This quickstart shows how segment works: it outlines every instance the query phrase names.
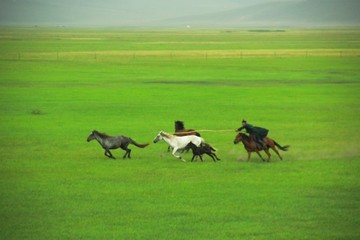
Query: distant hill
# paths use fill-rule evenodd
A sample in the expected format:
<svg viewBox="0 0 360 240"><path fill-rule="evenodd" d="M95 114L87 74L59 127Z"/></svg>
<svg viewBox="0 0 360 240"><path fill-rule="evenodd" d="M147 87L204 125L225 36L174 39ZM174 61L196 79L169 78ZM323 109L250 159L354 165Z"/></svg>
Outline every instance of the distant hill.
<svg viewBox="0 0 360 240"><path fill-rule="evenodd" d="M202 26L234 27L245 26L283 27L286 26L360 26L360 0L305 0L297 2L287 2L283 1L260 4L248 7L210 14L170 19L166 21L168 25L179 25Z"/></svg>
<svg viewBox="0 0 360 240"><path fill-rule="evenodd" d="M112 25L121 24L122 16L126 15L129 9L124 9L117 6L112 8L114 0L111 0L110 6L103 4L99 4L98 1L88 0L78 0L74 1L70 0L60 0L56 1L52 0L28 0L23 1L15 0L0 0L0 23L13 25L22 24L56 25Z"/></svg>
<svg viewBox="0 0 360 240"><path fill-rule="evenodd" d="M254 26L268 27L299 26L360 26L360 0L307 0L291 1L281 0L263 3L263 0L253 0L245 6L233 0L218 1L214 0L181 0L182 5L175 5L170 1L166 0L148 1L137 0L129 1L107 0L108 1L92 0L0 0L0 24L13 25L68 25L91 26L126 26L149 27L183 27L187 26L202 27L231 27ZM221 9L222 3L228 10Z"/></svg>

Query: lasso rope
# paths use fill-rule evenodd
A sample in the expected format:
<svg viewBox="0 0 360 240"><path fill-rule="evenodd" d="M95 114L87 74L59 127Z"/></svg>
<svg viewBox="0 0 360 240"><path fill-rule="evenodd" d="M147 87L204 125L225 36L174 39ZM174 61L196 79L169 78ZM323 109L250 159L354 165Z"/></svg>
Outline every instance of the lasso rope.
<svg viewBox="0 0 360 240"><path fill-rule="evenodd" d="M235 130L211 130L205 129L203 130L197 130L195 131L204 132L235 132Z"/></svg>
<svg viewBox="0 0 360 240"><path fill-rule="evenodd" d="M235 130L215 130L203 129L201 130L187 131L175 132L175 134L188 134L193 133L193 134L197 132L235 132Z"/></svg>

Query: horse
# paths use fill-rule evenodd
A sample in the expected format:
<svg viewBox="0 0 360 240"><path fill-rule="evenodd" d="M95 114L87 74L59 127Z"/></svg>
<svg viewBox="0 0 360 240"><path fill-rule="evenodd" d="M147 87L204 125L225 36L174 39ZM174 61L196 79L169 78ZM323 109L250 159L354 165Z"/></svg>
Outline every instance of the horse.
<svg viewBox="0 0 360 240"><path fill-rule="evenodd" d="M238 133L236 137L235 136L234 144L241 142L243 143L246 150L248 154L248 160L249 162L250 158L252 152L256 152L264 162L266 160L261 156L260 151L263 150L265 151L268 157L267 161L269 162L270 160L271 155L269 151L269 147L270 148L279 156L280 160L282 160L282 158L277 149L275 146L277 146L280 150L284 151L288 151L289 146L287 145L283 147L280 145L274 140L268 137L264 137L264 147L260 148L261 149L258 148L256 143L252 138L247 135L243 133Z"/></svg>
<svg viewBox="0 0 360 240"><path fill-rule="evenodd" d="M109 136L104 133L101 133L96 130L95 130L87 137L87 142L89 142L95 139L99 142L99 143L105 150L105 156L109 157L110 158L115 159L115 158L110 151L110 149L115 149L120 148L126 151L125 155L123 157L124 160L127 156L130 160L131 156L130 155L131 151L128 147L129 144L132 144L140 148L144 148L150 144L148 143L144 144L140 144L136 142L129 137L125 136Z"/></svg>
<svg viewBox="0 0 360 240"><path fill-rule="evenodd" d="M214 162L221 160L221 159L218 158L214 152L216 151L210 144L206 143L201 144L198 148L195 144L194 145L191 141L187 146L192 150L193 154L192 161L196 158L195 157L199 156L201 161L203 161L202 155L205 154L206 154L212 158Z"/></svg>
<svg viewBox="0 0 360 240"><path fill-rule="evenodd" d="M185 129L184 122L179 120L178 120L174 122L175 128L175 130L174 135L179 136L195 135L199 137L201 137L200 133L196 131L193 129ZM189 150L190 149L186 147L186 148L182 150L188 152ZM170 151L171 147L169 145L168 149L168 153Z"/></svg>
<svg viewBox="0 0 360 240"><path fill-rule="evenodd" d="M184 148L191 142L197 146L199 146L205 141L202 138L194 135L180 136L173 135L163 131L160 131L153 141L155 143L159 142L159 141L163 140L173 149L172 151L172 155L177 158L185 162L185 158L184 160L180 155L176 155L176 153L179 149L183 149Z"/></svg>
<svg viewBox="0 0 360 240"><path fill-rule="evenodd" d="M185 129L184 124L184 122L182 121L177 120L176 122L175 120L175 131L174 135L178 136L195 135L199 137L201 137L200 133L196 131L193 129Z"/></svg>

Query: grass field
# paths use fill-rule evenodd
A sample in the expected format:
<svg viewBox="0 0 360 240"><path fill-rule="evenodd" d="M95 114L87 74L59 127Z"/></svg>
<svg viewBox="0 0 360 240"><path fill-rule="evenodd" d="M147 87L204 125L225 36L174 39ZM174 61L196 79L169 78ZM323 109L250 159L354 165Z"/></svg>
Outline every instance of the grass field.
<svg viewBox="0 0 360 240"><path fill-rule="evenodd" d="M360 239L360 152L358 146L360 130L359 116L360 112L360 29L289 29L285 31L229 30L175 30L35 28L0 28L0 162L0 239L319 239ZM87 136L95 129L113 135L127 134L140 143L151 142L160 130L173 131L174 120L184 120L187 128L215 130L236 130L244 117L252 124L269 128L271 137L283 145L291 144L290 152L280 152L285 159L281 162L274 153L270 163L263 163L255 154L248 163L243 146L233 144L235 132L202 132L202 136L218 149L218 155L222 160L215 164L207 157L204 162L189 162L192 155L188 153L182 155L188 162L184 163L172 157L163 141L143 149L132 147L132 160L122 160L123 151L112 151L118 160L107 159L97 142L86 142Z"/></svg>

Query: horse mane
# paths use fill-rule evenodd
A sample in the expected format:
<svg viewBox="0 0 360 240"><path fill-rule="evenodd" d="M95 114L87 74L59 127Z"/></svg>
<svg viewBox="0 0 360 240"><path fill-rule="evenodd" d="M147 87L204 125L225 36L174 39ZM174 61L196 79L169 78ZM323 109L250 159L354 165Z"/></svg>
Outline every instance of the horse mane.
<svg viewBox="0 0 360 240"><path fill-rule="evenodd" d="M99 131L95 130L93 132L98 135L102 138L111 137L105 133L100 133Z"/></svg>
<svg viewBox="0 0 360 240"><path fill-rule="evenodd" d="M168 138L172 138L174 135L168 133L164 131L162 131L161 130L160 135L164 136Z"/></svg>
<svg viewBox="0 0 360 240"><path fill-rule="evenodd" d="M243 133L238 133L241 134L244 139L244 140L249 141L251 140L249 136L247 134Z"/></svg>
<svg viewBox="0 0 360 240"><path fill-rule="evenodd" d="M176 122L175 120L175 131L182 130L184 130L185 129L184 124L184 122L182 121L177 120Z"/></svg>

